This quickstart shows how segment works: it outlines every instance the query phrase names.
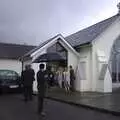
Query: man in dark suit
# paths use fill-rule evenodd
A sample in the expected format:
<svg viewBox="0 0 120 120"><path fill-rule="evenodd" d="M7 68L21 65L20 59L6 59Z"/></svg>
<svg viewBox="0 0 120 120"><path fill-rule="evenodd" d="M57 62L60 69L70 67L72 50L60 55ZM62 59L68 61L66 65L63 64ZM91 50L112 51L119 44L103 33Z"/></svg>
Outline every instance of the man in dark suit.
<svg viewBox="0 0 120 120"><path fill-rule="evenodd" d="M25 69L26 70L22 71L21 76L23 87L24 99L26 103L28 100L32 100L33 85L33 83L34 79L35 81L34 75L35 77L35 72L34 71L31 67L31 65L27 65L26 64Z"/></svg>
<svg viewBox="0 0 120 120"><path fill-rule="evenodd" d="M37 81L38 95L38 113L43 116L46 114L43 112L43 105L45 93L46 88L46 84L48 77L47 71L45 70L44 69L45 65L44 67L44 64L40 64L39 67L39 71L37 73Z"/></svg>
<svg viewBox="0 0 120 120"><path fill-rule="evenodd" d="M70 88L72 92L74 91L74 87L75 77L74 70L71 65L69 66L70 72L69 70L70 74Z"/></svg>

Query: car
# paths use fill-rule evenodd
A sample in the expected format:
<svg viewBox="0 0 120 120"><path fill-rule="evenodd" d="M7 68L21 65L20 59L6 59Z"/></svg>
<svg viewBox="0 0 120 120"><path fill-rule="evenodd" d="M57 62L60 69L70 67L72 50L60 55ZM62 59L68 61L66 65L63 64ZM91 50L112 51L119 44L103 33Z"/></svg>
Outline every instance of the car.
<svg viewBox="0 0 120 120"><path fill-rule="evenodd" d="M0 70L0 91L1 93L6 92L8 92L14 89L14 90L18 90L16 89L20 90L21 88L21 81L20 77L18 73L12 70Z"/></svg>

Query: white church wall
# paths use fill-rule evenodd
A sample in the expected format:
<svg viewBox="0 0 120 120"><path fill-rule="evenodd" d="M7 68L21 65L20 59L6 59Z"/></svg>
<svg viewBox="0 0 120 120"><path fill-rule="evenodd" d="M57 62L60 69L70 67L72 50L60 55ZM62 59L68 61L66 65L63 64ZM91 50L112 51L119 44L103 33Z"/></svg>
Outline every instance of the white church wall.
<svg viewBox="0 0 120 120"><path fill-rule="evenodd" d="M78 58L73 52L69 51L68 52L68 68L71 64L73 67L73 69L76 69L78 62Z"/></svg>
<svg viewBox="0 0 120 120"><path fill-rule="evenodd" d="M92 81L91 76L92 78L91 73L91 68L92 70L91 65L91 47L84 47L80 49L80 56L77 69L76 74L77 79L76 84L76 90L81 91L91 91L91 79Z"/></svg>
<svg viewBox="0 0 120 120"><path fill-rule="evenodd" d="M108 63L110 56L112 46L117 37L120 35L120 18L118 19L107 29L93 42L93 87L95 91L104 92L112 92L112 80L110 76L110 73L107 67L107 70L104 80L100 81L102 80L99 80L98 75L99 75L99 71L98 68L99 70L97 63L98 65L98 58L96 58L97 56L97 50L103 51L105 55L106 59L107 64Z"/></svg>

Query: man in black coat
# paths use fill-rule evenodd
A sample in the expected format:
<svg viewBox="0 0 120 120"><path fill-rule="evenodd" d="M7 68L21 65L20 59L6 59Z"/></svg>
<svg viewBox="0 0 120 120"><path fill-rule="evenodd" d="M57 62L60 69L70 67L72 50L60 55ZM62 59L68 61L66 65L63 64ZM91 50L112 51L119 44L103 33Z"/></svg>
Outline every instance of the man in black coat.
<svg viewBox="0 0 120 120"><path fill-rule="evenodd" d="M32 100L33 85L33 83L34 79L35 81L34 75L35 77L35 72L34 71L31 67L31 65L27 65L26 64L25 69L26 70L22 71L21 76L23 87L24 99L26 103L28 100Z"/></svg>
<svg viewBox="0 0 120 120"><path fill-rule="evenodd" d="M75 77L74 70L71 65L69 66L70 72L69 70L70 74L70 88L72 92L74 91L74 87Z"/></svg>
<svg viewBox="0 0 120 120"><path fill-rule="evenodd" d="M44 66L45 68L44 64L40 64L39 67L39 71L37 73L37 81L38 95L38 113L41 115L45 115L43 112L43 105L45 93L46 87L46 83L48 78L48 74L46 70L44 70Z"/></svg>

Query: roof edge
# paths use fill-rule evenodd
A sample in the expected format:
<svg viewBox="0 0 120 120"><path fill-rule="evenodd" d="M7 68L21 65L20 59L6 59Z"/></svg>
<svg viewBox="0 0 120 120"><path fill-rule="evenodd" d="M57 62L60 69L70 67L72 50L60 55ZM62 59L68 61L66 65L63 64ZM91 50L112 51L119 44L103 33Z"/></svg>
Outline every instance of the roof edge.
<svg viewBox="0 0 120 120"><path fill-rule="evenodd" d="M66 38L79 32L87 29L93 26L105 21L111 19L111 18L116 16L120 16L120 14L117 13L117 14L110 17L106 19L100 21L94 24L80 30L69 35L64 38Z"/></svg>

